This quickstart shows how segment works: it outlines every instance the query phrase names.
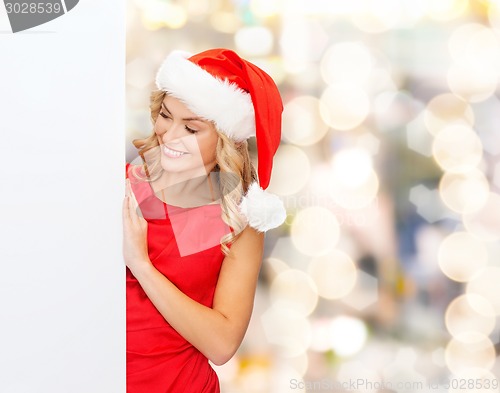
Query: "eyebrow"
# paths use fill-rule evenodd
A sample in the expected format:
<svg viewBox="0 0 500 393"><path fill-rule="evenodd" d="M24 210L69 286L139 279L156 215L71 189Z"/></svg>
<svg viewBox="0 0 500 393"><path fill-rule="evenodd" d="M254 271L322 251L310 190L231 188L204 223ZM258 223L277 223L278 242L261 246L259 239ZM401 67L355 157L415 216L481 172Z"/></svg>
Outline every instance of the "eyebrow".
<svg viewBox="0 0 500 393"><path fill-rule="evenodd" d="M181 120L186 121L199 121L206 122L206 120L200 117L187 117L189 118L184 118ZM164 102L162 102L162 106L171 116L171 113L167 107L166 106Z"/></svg>

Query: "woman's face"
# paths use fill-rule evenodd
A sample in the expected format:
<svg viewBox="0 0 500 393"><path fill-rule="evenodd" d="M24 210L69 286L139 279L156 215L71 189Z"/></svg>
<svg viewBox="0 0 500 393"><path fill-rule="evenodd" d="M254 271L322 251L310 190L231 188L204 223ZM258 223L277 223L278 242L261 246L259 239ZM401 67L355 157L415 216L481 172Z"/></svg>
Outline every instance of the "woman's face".
<svg viewBox="0 0 500 393"><path fill-rule="evenodd" d="M161 164L164 170L170 172L193 172L194 176L209 173L216 164L216 149L218 137L214 124L199 117L188 109L184 103L173 97L166 95L162 103L160 112L153 127L160 144L161 154Z"/></svg>

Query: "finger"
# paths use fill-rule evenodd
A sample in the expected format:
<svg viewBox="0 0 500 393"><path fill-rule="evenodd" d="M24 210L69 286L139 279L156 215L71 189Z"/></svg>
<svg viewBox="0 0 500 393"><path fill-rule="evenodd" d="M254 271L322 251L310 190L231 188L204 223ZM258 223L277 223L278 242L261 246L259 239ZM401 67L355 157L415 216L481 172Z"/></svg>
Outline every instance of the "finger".
<svg viewBox="0 0 500 393"><path fill-rule="evenodd" d="M143 217L142 212L140 208L139 204L136 198L130 183L129 184L129 196L132 202L132 209L135 213L136 216L141 218Z"/></svg>
<svg viewBox="0 0 500 393"><path fill-rule="evenodd" d="M125 220L130 219L129 202L129 197L127 196L125 196L123 200L122 207L122 217L125 223Z"/></svg>

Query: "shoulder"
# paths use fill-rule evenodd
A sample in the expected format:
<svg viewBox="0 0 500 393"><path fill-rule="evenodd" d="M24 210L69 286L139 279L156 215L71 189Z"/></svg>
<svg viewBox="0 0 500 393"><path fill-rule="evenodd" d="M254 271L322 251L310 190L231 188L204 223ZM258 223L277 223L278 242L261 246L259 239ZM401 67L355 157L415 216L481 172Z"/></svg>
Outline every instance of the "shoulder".
<svg viewBox="0 0 500 393"><path fill-rule="evenodd" d="M265 234L256 230L250 226L248 224L242 231L237 238L231 245L229 254L228 254L227 258L234 258L238 259L245 258L243 259L254 258L261 259L262 257L264 242Z"/></svg>

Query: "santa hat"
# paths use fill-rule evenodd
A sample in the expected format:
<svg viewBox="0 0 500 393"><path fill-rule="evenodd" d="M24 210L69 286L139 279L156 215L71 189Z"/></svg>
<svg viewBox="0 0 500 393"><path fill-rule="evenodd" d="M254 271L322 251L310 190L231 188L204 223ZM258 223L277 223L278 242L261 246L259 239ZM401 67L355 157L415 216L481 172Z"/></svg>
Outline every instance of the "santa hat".
<svg viewBox="0 0 500 393"><path fill-rule="evenodd" d="M162 63L156 77L156 84L159 89L184 102L192 112L215 123L217 129L235 141L243 141L255 135L257 144L258 171L259 183L253 182L240 203L240 210L247 218L250 226L263 232L281 225L287 216L280 198L264 191L269 184L272 168L273 157L279 145L281 137L281 117L283 106L278 89L271 77L257 66L239 57L235 52L225 49L211 49L194 55L181 51L173 51Z"/></svg>

